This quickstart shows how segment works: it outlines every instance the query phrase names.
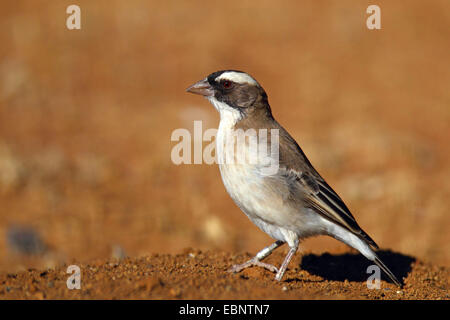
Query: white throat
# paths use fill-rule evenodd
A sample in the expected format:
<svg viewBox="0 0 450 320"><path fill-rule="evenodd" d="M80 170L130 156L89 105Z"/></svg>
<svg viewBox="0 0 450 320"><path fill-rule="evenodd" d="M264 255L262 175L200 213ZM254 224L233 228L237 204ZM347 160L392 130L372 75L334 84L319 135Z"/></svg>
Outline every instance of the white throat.
<svg viewBox="0 0 450 320"><path fill-rule="evenodd" d="M233 134L234 127L238 121L242 119L242 115L239 111L223 102L218 101L215 97L208 97L208 99L215 108L219 111L220 115L220 120L219 127L217 132L216 141L216 147L219 164L225 163L225 158L224 160L226 146L229 136Z"/></svg>
<svg viewBox="0 0 450 320"><path fill-rule="evenodd" d="M221 127L225 127L230 129L234 127L234 126L238 121L242 119L242 115L239 111L234 108L223 102L218 101L215 97L207 97L210 102L220 114L220 120L219 131Z"/></svg>

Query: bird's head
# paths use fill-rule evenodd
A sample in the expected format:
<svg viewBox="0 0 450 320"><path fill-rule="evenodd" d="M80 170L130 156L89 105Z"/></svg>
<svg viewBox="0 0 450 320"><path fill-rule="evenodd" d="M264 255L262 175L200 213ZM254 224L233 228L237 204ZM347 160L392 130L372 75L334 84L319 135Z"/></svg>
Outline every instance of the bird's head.
<svg viewBox="0 0 450 320"><path fill-rule="evenodd" d="M255 79L245 72L233 70L224 70L215 72L187 88L187 92L201 95L208 99L221 114L229 112L237 114L242 118L246 117L256 112L262 111L271 115L266 92Z"/></svg>

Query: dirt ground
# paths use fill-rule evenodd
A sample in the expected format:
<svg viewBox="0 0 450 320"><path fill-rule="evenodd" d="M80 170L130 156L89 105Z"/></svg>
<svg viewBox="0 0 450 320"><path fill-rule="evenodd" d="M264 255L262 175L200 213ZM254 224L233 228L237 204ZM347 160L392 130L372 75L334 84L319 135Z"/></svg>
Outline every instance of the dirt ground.
<svg viewBox="0 0 450 320"><path fill-rule="evenodd" d="M381 9L382 30L368 30L366 24L368 3L361 1L233 1L161 1L79 0L82 22L80 31L66 29L67 8L73 1L2 1L0 13L0 299L58 298L227 298L448 299L450 256L450 87L450 1L376 1ZM202 121L203 130L218 127L219 115L205 99L185 93L187 86L220 69L241 69L254 76L267 92L275 118L292 134L319 172L345 201L360 225L380 246L387 265L406 282L402 291L383 281L381 290L368 290L365 284L367 261L339 241L324 237L305 240L283 283L273 282L271 273L254 268L234 276L225 272L230 264L241 262L273 241L252 224L233 202L223 187L217 165L189 164L175 165L171 158L173 130L181 128L193 133L193 121ZM66 267L72 263L82 268L82 289L70 292L65 285ZM285 247L268 260L280 265ZM197 140L204 148L210 143Z"/></svg>
<svg viewBox="0 0 450 320"><path fill-rule="evenodd" d="M319 256L312 254L305 255L301 261L295 260L282 282L275 282L273 274L266 270L253 267L236 274L231 274L226 271L231 264L239 263L249 258L249 254L232 255L224 252L203 252L185 248L183 253L175 255L161 254L138 258L128 258L121 260L97 261L81 265L81 282L79 290L67 288L66 281L70 275L66 273L67 266L45 270L31 269L27 271L0 275L0 299L195 299L395 299L431 299L436 300L449 299L448 283L450 268L438 267L418 261L413 258L390 252L381 252L380 257L393 267L394 273L402 276L404 284L402 289L393 284L381 281L379 289L369 289L366 283L367 274L364 273L368 264L361 256L353 253L334 255L327 254ZM284 257L280 254L275 254L268 262L280 263Z"/></svg>

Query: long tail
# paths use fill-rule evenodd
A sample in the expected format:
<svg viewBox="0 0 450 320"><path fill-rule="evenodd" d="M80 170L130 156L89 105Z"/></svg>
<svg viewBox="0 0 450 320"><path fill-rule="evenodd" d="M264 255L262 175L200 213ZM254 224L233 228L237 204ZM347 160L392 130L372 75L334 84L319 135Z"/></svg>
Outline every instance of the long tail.
<svg viewBox="0 0 450 320"><path fill-rule="evenodd" d="M331 229L330 235L352 247L356 249L369 260L375 262L383 271L397 286L401 287L401 283L394 275L390 270L378 257L375 252L371 247L373 241L369 241L366 239L356 235L350 232L342 227L337 225L333 225L330 229Z"/></svg>
<svg viewBox="0 0 450 320"><path fill-rule="evenodd" d="M379 256L375 256L375 258L373 261L383 270L385 274L389 276L389 277L397 286L401 287L402 285L400 282L390 270L378 257Z"/></svg>

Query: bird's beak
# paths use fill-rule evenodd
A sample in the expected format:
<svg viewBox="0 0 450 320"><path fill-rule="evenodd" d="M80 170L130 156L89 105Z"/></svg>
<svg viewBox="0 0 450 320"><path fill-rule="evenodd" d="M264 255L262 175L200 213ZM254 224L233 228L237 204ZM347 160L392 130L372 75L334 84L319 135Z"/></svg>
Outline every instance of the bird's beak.
<svg viewBox="0 0 450 320"><path fill-rule="evenodd" d="M202 95L206 97L213 96L214 96L214 91L212 87L208 82L207 79L204 79L192 85L186 89L186 91L192 93Z"/></svg>

